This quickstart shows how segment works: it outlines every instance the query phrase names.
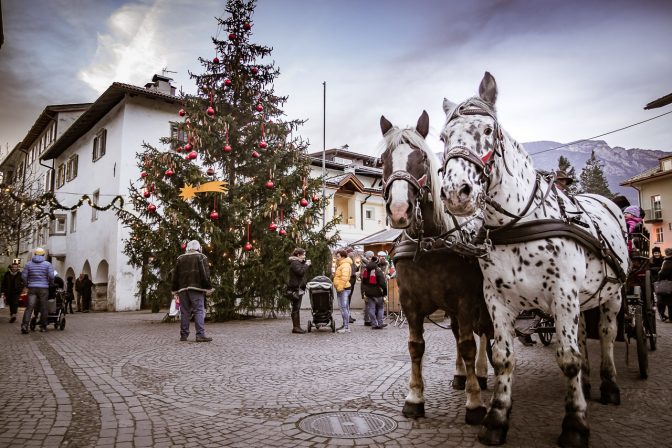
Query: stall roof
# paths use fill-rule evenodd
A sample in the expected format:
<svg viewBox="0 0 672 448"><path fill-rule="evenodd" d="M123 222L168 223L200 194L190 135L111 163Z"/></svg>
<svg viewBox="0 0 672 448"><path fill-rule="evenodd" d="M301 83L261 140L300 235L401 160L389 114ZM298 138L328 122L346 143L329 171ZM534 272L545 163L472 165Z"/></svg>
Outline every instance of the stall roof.
<svg viewBox="0 0 672 448"><path fill-rule="evenodd" d="M400 235L403 231L403 229L384 229L350 244L353 245L367 245L376 244L391 243L395 241Z"/></svg>

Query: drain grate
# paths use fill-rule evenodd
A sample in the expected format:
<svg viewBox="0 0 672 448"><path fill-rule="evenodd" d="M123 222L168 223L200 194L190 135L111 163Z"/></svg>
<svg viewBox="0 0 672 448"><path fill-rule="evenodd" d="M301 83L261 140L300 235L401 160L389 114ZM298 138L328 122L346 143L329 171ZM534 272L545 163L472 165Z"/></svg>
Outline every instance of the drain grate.
<svg viewBox="0 0 672 448"><path fill-rule="evenodd" d="M389 417L377 414L358 412L353 411L351 412L331 412L313 415L305 418L299 422L299 429L310 434L327 437L351 439L363 437L370 437L379 436L391 432L397 428L397 422Z"/></svg>

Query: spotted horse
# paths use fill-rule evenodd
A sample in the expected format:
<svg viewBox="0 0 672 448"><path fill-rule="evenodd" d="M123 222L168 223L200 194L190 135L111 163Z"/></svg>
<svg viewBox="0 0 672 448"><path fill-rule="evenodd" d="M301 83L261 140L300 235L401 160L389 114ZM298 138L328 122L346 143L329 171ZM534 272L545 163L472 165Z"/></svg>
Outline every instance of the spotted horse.
<svg viewBox="0 0 672 448"><path fill-rule="evenodd" d="M538 308L555 318L558 340L556 360L567 381L564 420L558 442L562 447L586 447L589 442L589 428L586 416L586 396L590 393L588 360L585 342L585 324L579 312L597 307L600 311L599 329L601 349L601 402L620 404L613 353L617 324L616 318L621 302L621 289L629 264L623 216L617 206L599 195L585 194L570 198L537 173L527 152L503 130L497 118L495 106L498 91L494 77L486 72L479 87L479 95L457 104L444 99L446 121L441 133L444 149L441 196L447 209L454 216L466 217L481 212L483 219L479 242L484 252L479 260L484 277L484 295L495 329L493 357L496 379L490 406L478 436L483 444L496 445L506 442L511 407L512 378L515 362L513 321L521 310Z"/></svg>
<svg viewBox="0 0 672 448"><path fill-rule="evenodd" d="M487 358L488 338L485 333L492 334L492 326L482 294L482 275L475 259L466 259L446 246L439 250L419 250L419 241L450 231L453 227L441 203L437 160L425 141L429 127L429 117L424 111L414 128L399 129L382 116L380 121L384 150L382 154L384 191L388 219L392 228L405 229L400 240L396 242L392 255L396 268L400 302L409 325L408 348L412 364L408 391L402 413L410 418L425 417L424 381L422 374L422 362L425 346L423 335L425 317L442 308L451 319L451 327L457 343L456 369L452 387L465 390L466 398L465 421L469 424L479 424L485 415L486 409L481 398L481 388L487 388ZM478 353L474 337L474 331L481 335Z"/></svg>

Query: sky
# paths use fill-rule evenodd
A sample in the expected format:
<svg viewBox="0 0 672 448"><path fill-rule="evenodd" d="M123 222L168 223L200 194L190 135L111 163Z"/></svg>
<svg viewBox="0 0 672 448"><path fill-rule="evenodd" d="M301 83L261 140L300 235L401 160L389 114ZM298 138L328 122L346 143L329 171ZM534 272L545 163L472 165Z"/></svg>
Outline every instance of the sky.
<svg viewBox="0 0 672 448"><path fill-rule="evenodd" d="M577 0L259 0L253 17L252 42L274 47L272 57L281 73L275 84L276 93L290 97L284 109L288 119L307 119L299 135L311 141L310 152L347 145L351 151L375 155L381 140L379 121L382 114L397 126L414 125L424 109L430 115L430 146L438 152L443 150L438 138L445 116L441 106L444 96L457 103L475 94L486 69L495 76L499 88L498 117L504 129L519 142L547 140L565 143L594 136L672 111L672 105L646 112L643 105L672 92L672 0L609 1ZM215 18L225 15L224 0L3 0L2 9L5 42L0 49L0 146L11 149L23 138L46 105L92 102L114 81L142 86L166 66L176 86L189 93L196 90L187 72L202 72L197 57L211 58L216 55L210 38L218 32ZM611 146L672 151L672 114L601 138Z"/></svg>

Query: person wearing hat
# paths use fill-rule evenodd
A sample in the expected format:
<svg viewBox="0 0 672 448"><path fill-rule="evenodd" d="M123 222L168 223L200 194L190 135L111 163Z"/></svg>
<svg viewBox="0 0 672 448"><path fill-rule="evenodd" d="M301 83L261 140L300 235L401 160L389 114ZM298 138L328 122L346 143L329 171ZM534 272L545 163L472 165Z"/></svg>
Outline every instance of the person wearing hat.
<svg viewBox="0 0 672 448"><path fill-rule="evenodd" d="M656 293L657 306L662 322L672 322L672 294ZM657 280L672 280L672 248L665 248L665 257L659 272ZM668 311L667 316L665 313L666 307Z"/></svg>
<svg viewBox="0 0 672 448"><path fill-rule="evenodd" d="M568 175L565 171L561 170L556 171L555 184L558 189L565 191L573 183L574 179Z"/></svg>
<svg viewBox="0 0 672 448"><path fill-rule="evenodd" d="M180 333L180 341L188 341L191 315L193 311L196 333L195 342L209 342L213 339L206 336L204 327L205 313L205 294L212 291L208 260L206 256L201 253L201 246L198 241L192 240L187 244L186 252L178 257L173 273L172 292L179 295L181 320Z"/></svg>
<svg viewBox="0 0 672 448"><path fill-rule="evenodd" d="M632 234L639 233L636 231L640 228L643 221L640 215L640 207L636 206L628 206L623 210L624 216L626 222L626 226L628 234L628 250L629 254L634 250L633 240L637 237Z"/></svg>
<svg viewBox="0 0 672 448"><path fill-rule="evenodd" d="M387 326L384 322L384 298L387 294L387 289L385 275L379 265L379 261L382 257L373 256L370 260L367 260L365 269L362 275L362 288L368 298L366 313L369 317L371 323L372 329L381 329Z"/></svg>
<svg viewBox="0 0 672 448"><path fill-rule="evenodd" d="M360 292L362 300L364 303L364 326L371 326L371 321L370 316L368 312L368 296L366 295L365 288L361 286ZM369 250L364 253L362 262L360 264L359 275L360 280L366 269L367 263L376 256L373 251Z"/></svg>
<svg viewBox="0 0 672 448"><path fill-rule="evenodd" d="M53 265L44 259L45 253L44 249L39 247L34 250L34 255L31 260L27 263L22 273L22 278L28 289L28 303L24 311L21 327L21 332L28 335L30 320L34 309L38 310L40 314L40 331L45 332L47 327L48 309L49 288L53 283L55 276Z"/></svg>
<svg viewBox="0 0 672 448"><path fill-rule="evenodd" d="M311 265L311 261L306 259L306 251L302 248L296 248L288 259L289 269L289 274L286 289L287 295L291 302L292 333L297 334L304 334L306 331L302 329L300 323L300 307L306 284L305 274Z"/></svg>
<svg viewBox="0 0 672 448"><path fill-rule="evenodd" d="M16 315L18 311L19 302L19 298L24 288L24 284L19 267L18 263L14 262L10 266L9 270L4 275L2 281L1 291L0 295L4 298L10 309L10 318L9 322L12 323L16 321Z"/></svg>

